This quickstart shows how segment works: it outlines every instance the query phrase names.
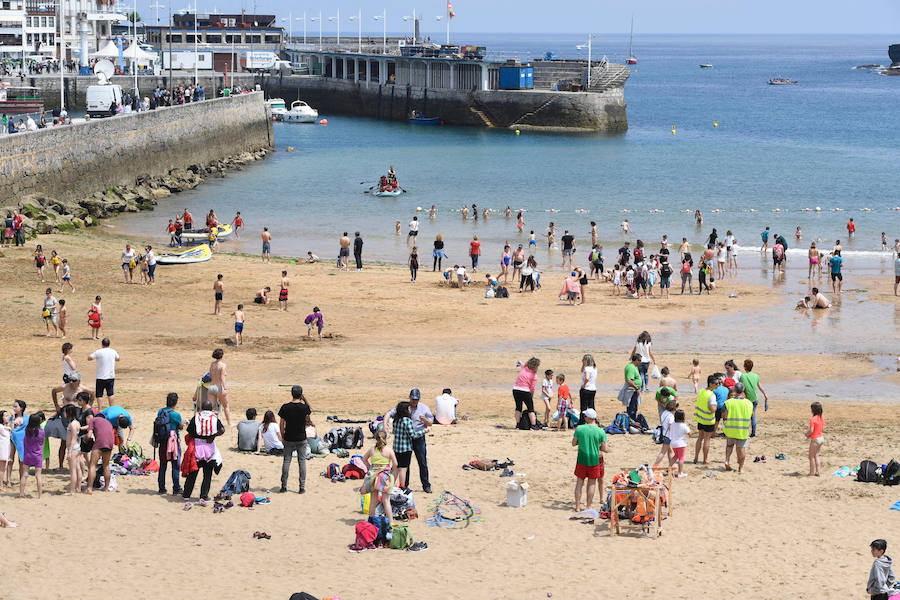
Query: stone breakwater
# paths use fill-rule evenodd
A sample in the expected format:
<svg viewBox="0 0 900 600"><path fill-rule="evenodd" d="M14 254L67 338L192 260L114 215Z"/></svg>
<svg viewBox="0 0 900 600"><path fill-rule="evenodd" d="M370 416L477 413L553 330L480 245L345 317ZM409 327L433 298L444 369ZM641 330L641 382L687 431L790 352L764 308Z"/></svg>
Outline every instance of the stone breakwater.
<svg viewBox="0 0 900 600"><path fill-rule="evenodd" d="M17 202L0 207L0 217L4 217L8 211L16 210L24 216L23 227L28 238L34 235L62 232L96 225L99 219L111 217L123 212L136 212L144 210L152 210L159 200L184 190L193 189L210 177L224 177L228 171L241 170L245 165L265 158L269 152L266 148L221 159L206 165L191 165L185 169L177 168L162 176L138 176L133 185L116 186L80 199L63 199L35 193L27 195Z"/></svg>
<svg viewBox="0 0 900 600"><path fill-rule="evenodd" d="M92 119L86 123L0 137L0 205L3 209L20 208L29 219L29 232L41 233L92 224L96 219L123 211L149 209L160 198L177 191L196 187L209 174L218 174L266 156L274 145L270 113L261 93L252 93L104 119Z"/></svg>

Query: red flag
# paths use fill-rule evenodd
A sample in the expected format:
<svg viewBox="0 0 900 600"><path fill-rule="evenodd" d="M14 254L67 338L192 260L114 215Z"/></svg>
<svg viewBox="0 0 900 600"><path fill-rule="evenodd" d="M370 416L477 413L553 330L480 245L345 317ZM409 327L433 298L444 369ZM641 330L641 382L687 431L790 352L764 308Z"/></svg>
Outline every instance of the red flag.
<svg viewBox="0 0 900 600"><path fill-rule="evenodd" d="M448 3L447 8L448 14L451 19L455 16L455 13L452 6L452 0L448 0Z"/></svg>

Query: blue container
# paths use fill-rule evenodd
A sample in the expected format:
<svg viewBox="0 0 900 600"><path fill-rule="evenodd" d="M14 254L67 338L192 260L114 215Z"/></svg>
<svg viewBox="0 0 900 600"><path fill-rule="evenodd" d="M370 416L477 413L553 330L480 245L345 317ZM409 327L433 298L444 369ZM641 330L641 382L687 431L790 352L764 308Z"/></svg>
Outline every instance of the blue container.
<svg viewBox="0 0 900 600"><path fill-rule="evenodd" d="M533 67L529 66L504 66L500 68L500 76L499 85L500 89L508 90L523 89L533 89L534 85L534 74Z"/></svg>

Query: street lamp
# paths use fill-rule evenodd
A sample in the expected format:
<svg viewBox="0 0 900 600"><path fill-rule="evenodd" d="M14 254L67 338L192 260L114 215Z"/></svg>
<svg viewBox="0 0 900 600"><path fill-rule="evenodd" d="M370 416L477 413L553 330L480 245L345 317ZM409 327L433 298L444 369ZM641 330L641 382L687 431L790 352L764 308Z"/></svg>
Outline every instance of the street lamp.
<svg viewBox="0 0 900 600"><path fill-rule="evenodd" d="M195 52L194 63L194 85L196 86L198 83L198 43L197 36L198 38L197 9L197 1L195 0L194 3L194 12L193 16L194 28L194 48Z"/></svg>
<svg viewBox="0 0 900 600"><path fill-rule="evenodd" d="M287 19L283 18L279 19L283 22L288 21L289 27L289 35L288 39L290 44L290 42L293 36L292 35L292 24L293 22L292 13L289 13L289 18Z"/></svg>
<svg viewBox="0 0 900 600"><path fill-rule="evenodd" d="M297 17L296 20L299 21L303 21L303 32L304 30L303 36L303 40L304 46L307 42L307 28L306 23L307 21L306 12L304 11L303 17Z"/></svg>
<svg viewBox="0 0 900 600"><path fill-rule="evenodd" d="M590 90L591 82L591 60L592 40L597 38L593 35L589 35L587 44L582 44L575 46L579 50L587 49L587 88L586 92Z"/></svg>
<svg viewBox="0 0 900 600"><path fill-rule="evenodd" d="M317 17L310 17L309 21L319 21L319 48L321 51L322 43L322 14L320 10Z"/></svg>
<svg viewBox="0 0 900 600"><path fill-rule="evenodd" d="M406 21L413 20L413 44L415 45L417 40L416 37L416 27L417 19L416 12L417 11L413 10L412 16L403 16L401 20Z"/></svg>
<svg viewBox="0 0 900 600"><path fill-rule="evenodd" d="M373 20L378 21L383 21L383 54L387 54L386 47L386 10L384 10L382 15L373 17Z"/></svg>
<svg viewBox="0 0 900 600"><path fill-rule="evenodd" d="M336 43L339 47L340 43L340 9L337 10L337 15L333 17L328 17L328 21L336 22L337 28Z"/></svg>
<svg viewBox="0 0 900 600"><path fill-rule="evenodd" d="M150 3L149 8L154 8L156 12L156 21L158 25L160 21L159 18L159 9L161 8L165 8L165 6L158 3L158 1L151 4Z"/></svg>
<svg viewBox="0 0 900 600"><path fill-rule="evenodd" d="M350 21L358 21L358 53L362 54L361 47L361 22L362 24L361 10L358 10L358 15L351 15L349 18Z"/></svg>

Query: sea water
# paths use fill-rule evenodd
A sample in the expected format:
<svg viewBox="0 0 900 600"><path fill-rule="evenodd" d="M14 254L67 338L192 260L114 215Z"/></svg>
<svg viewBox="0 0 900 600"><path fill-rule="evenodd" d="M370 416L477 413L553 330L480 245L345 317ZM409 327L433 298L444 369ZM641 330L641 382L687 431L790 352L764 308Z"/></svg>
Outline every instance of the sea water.
<svg viewBox="0 0 900 600"><path fill-rule="evenodd" d="M476 233L482 241L483 261L497 262L504 242L528 244L528 232L534 229L541 249L549 221L556 222L558 239L567 228L575 235L582 252L588 249L590 221L595 221L608 256L625 239L643 239L652 249L665 233L676 249L684 235L697 248L713 229L733 232L742 251L757 251L764 227L787 238L792 251L805 255L810 240L819 239L826 252L840 238L847 258L859 255L880 271L890 268L890 255L881 252L881 231L893 242L900 234L896 170L900 164L900 77L886 77L854 65L888 62L887 47L892 39L874 36L642 36L634 40L639 61L625 87L629 129L623 134L566 135L459 127L427 127L330 114L327 106L317 107L328 126L275 123L275 153L264 161L161 202L154 212L123 216L111 224L120 230L162 240L167 220L187 206L199 221L211 207L226 221L240 209L248 227L241 242L228 241L228 247L256 252L262 226L271 228L275 255L304 256L309 249L328 261L336 257L340 233L361 231L368 259L405 263L407 223L417 215L421 224L418 241L424 266L436 234L443 234L451 261L465 261L469 241ZM582 40L575 36L488 36L459 42L486 42L490 48L525 58L550 52L573 57ZM367 192L392 164L406 193L398 198L377 198ZM622 61L624 43L618 38L595 39L593 56ZM461 218L459 207L474 204L497 211L487 219ZM789 86L767 86L771 77L789 77L801 83ZM847 241L846 223L852 216L857 224L856 238ZM515 215L524 210L525 233L516 232ZM624 237L619 225L627 217L633 233ZM694 209L704 212L703 226L694 224ZM792 234L800 225L804 238L798 243ZM434 204L438 217L430 221L427 211ZM512 218L501 215L506 205L512 208ZM401 235L395 235L396 222L401 221ZM439 117L440 106L428 107Z"/></svg>

